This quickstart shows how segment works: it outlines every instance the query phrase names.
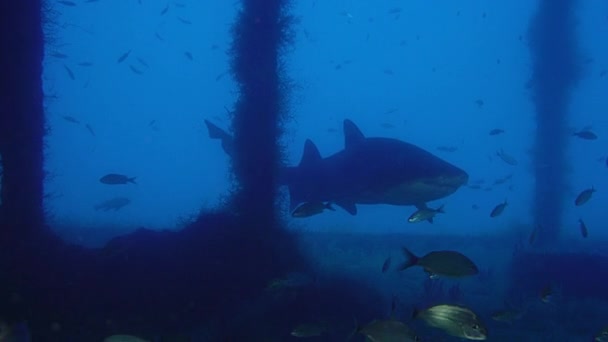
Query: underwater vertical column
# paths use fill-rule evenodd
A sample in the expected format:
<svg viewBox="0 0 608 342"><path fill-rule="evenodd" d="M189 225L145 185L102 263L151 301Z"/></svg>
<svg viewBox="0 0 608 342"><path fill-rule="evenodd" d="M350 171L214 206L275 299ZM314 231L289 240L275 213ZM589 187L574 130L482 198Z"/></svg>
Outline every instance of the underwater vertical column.
<svg viewBox="0 0 608 342"><path fill-rule="evenodd" d="M44 46L42 7L42 0L21 0L17 1L0 1L0 152L3 164L2 205L0 209L0 233L4 236L22 235L41 228L44 220L42 196L43 196L43 151L44 117L42 81L42 66Z"/></svg>
<svg viewBox="0 0 608 342"><path fill-rule="evenodd" d="M536 13L531 22L529 30L529 45L532 61L532 99L536 112L536 132L534 165L535 175L534 215L537 226L541 227L539 239L540 243L550 243L557 241L562 223L562 213L564 208L566 189L568 184L566 171L567 167L566 151L569 137L567 125L569 105L573 88L577 85L581 75L579 54L576 31L576 0L541 0Z"/></svg>
<svg viewBox="0 0 608 342"><path fill-rule="evenodd" d="M284 15L287 0L244 0L238 19L234 27L232 53L232 71L239 87L240 95L235 107L233 122L235 149L235 155L233 159L233 169L239 183L238 191L235 197L236 210L243 221L256 226L248 227L253 230L267 230L277 226L275 204L277 189L278 171L281 161L278 143L284 100L280 58L281 48L285 42L289 19Z"/></svg>

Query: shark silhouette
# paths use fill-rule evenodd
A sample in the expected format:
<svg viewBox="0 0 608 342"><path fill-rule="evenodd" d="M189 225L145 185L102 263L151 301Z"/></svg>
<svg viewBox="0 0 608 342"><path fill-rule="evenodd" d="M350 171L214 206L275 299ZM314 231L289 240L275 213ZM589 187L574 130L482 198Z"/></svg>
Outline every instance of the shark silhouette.
<svg viewBox="0 0 608 342"><path fill-rule="evenodd" d="M416 146L397 139L378 137L366 137L353 122L347 119L343 123L345 143L344 149L323 159L314 143L310 140L306 140L303 154L299 165L284 168L281 173L281 183L289 188L291 210L305 202L333 202L354 216L357 212L356 204L385 204L426 208L426 202L432 201L449 196L468 181L468 174L461 169ZM230 156L233 152L232 135L205 119L210 138L221 140L224 151Z"/></svg>

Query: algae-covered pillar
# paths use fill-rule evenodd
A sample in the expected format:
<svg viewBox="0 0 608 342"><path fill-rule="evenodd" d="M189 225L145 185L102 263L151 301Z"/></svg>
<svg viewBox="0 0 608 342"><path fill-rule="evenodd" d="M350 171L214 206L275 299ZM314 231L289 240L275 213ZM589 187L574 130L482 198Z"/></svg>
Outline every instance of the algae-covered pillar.
<svg viewBox="0 0 608 342"><path fill-rule="evenodd" d="M534 215L537 226L542 227L539 239L540 243L552 243L558 238L565 198L565 190L567 186L566 165L567 167L566 150L570 136L567 127L568 111L572 90L580 78L580 74L575 14L577 0L541 0L536 13L531 22L529 30L529 45L532 61L532 99L535 109L537 127L534 160L536 184L534 194Z"/></svg>
<svg viewBox="0 0 608 342"><path fill-rule="evenodd" d="M281 67L279 56L286 37L289 21L285 14L287 0L244 0L233 33L233 49L232 70L239 87L240 96L236 103L233 121L235 152L233 159L233 166L239 187L234 199L235 208L243 222L253 225L249 229L259 229L267 231L277 226L275 203L280 155L278 140L280 132L282 106L284 102L283 83L280 73Z"/></svg>
<svg viewBox="0 0 608 342"><path fill-rule="evenodd" d="M0 1L0 154L2 158L3 174L0 213L0 236L5 243L8 237L27 234L33 230L41 229L43 221L43 148L44 120L42 78L42 65L44 41L43 37L42 8L41 0L21 0L17 1Z"/></svg>

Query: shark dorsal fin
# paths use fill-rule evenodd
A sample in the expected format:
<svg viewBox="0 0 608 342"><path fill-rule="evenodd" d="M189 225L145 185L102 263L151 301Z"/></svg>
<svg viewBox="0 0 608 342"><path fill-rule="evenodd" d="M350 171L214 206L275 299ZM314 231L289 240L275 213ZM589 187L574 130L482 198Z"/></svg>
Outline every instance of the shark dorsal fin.
<svg viewBox="0 0 608 342"><path fill-rule="evenodd" d="M356 125L351 120L345 119L343 125L345 140L345 149L348 150L348 149L358 145L366 138Z"/></svg>
<svg viewBox="0 0 608 342"><path fill-rule="evenodd" d="M303 155L300 162L299 167L307 167L315 164L322 159L317 147L309 138L305 142Z"/></svg>

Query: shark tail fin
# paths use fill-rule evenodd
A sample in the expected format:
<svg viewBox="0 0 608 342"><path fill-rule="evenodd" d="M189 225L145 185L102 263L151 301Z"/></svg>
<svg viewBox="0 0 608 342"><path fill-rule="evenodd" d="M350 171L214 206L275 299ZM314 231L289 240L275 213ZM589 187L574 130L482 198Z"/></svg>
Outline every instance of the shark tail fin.
<svg viewBox="0 0 608 342"><path fill-rule="evenodd" d="M212 139L218 139L223 140L230 137L230 135L225 131L216 125L209 121L209 120L205 119L204 122L208 130L209 137Z"/></svg>
<svg viewBox="0 0 608 342"><path fill-rule="evenodd" d="M128 178L127 182L134 183L132 184L137 184L136 181L136 177L130 177L132 178Z"/></svg>

